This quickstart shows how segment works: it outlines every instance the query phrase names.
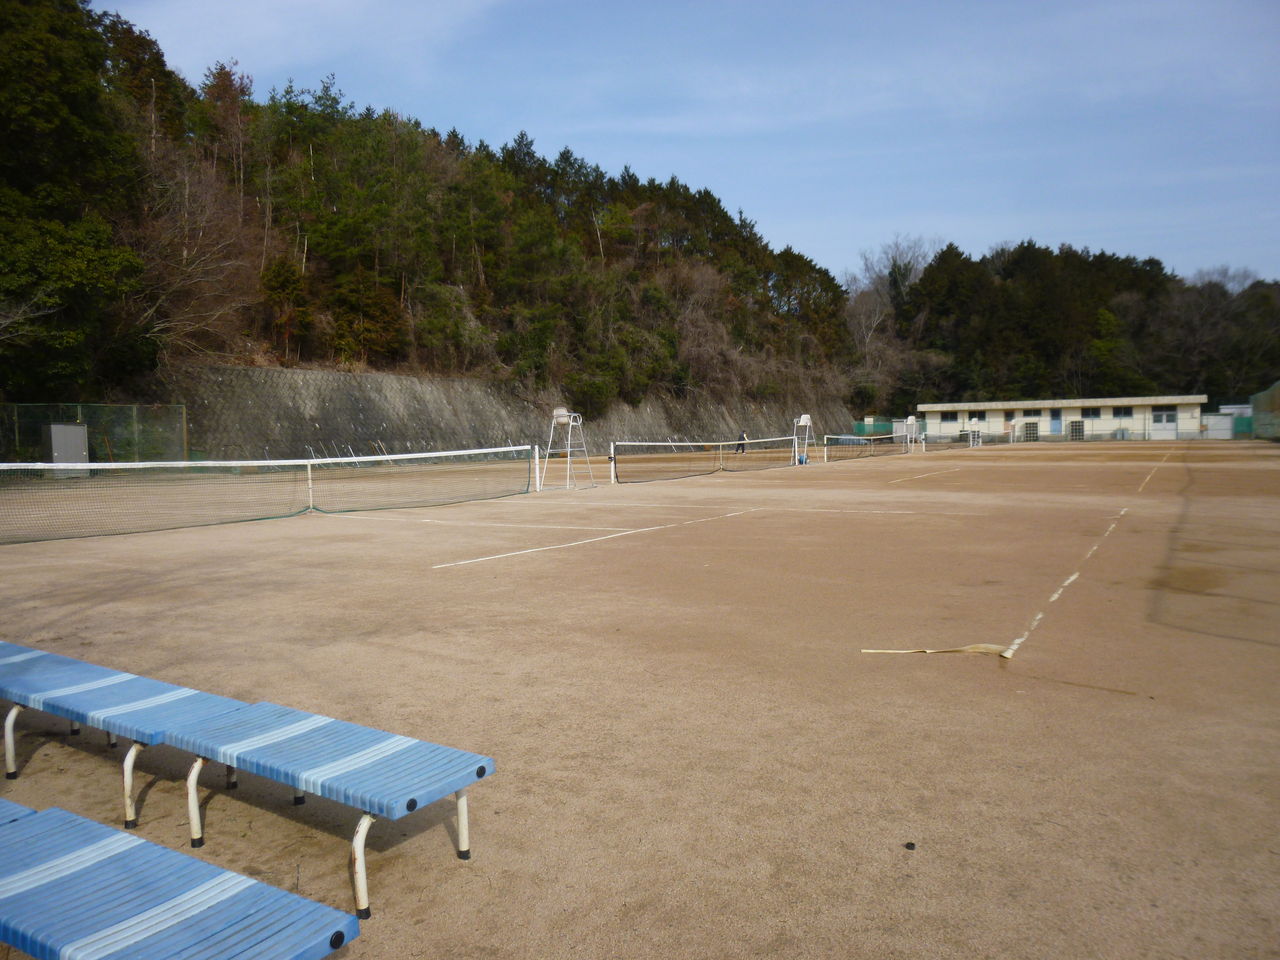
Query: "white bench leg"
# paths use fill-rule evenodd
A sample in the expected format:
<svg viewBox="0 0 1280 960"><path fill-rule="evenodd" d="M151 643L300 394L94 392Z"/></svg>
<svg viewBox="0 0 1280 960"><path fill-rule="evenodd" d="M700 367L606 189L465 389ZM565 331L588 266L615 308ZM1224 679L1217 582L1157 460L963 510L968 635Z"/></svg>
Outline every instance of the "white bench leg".
<svg viewBox="0 0 1280 960"><path fill-rule="evenodd" d="M198 848L203 846L204 840L199 806L198 785L199 774L205 762L205 758L197 757L191 767L187 777L187 794L192 848Z"/></svg>
<svg viewBox="0 0 1280 960"><path fill-rule="evenodd" d="M123 764L123 784L125 815L125 827L131 829L137 827L137 816L135 802L133 796L133 772L136 759L144 747L143 744L135 741L127 752Z"/></svg>
<svg viewBox="0 0 1280 960"><path fill-rule="evenodd" d="M468 860L471 856L469 838L468 801L464 791L459 791L455 794L457 813L458 837L458 848L457 855L459 859Z"/></svg>
<svg viewBox="0 0 1280 960"><path fill-rule="evenodd" d="M372 815L365 813L359 822L352 841L351 857L353 882L358 918L367 920L370 916L365 846L367 834L375 819Z"/></svg>
<svg viewBox="0 0 1280 960"><path fill-rule="evenodd" d="M69 736L78 736L81 731L81 727L79 723L75 721L70 722Z"/></svg>
<svg viewBox="0 0 1280 960"><path fill-rule="evenodd" d="M16 718L23 708L20 704L14 704L7 713L4 724L5 779L17 779L14 727Z"/></svg>
<svg viewBox="0 0 1280 960"><path fill-rule="evenodd" d="M108 731L107 736L107 741L109 748L114 749L118 747L117 735Z"/></svg>
<svg viewBox="0 0 1280 960"><path fill-rule="evenodd" d="M238 776L236 768L230 765L226 765L226 789L230 790L238 788Z"/></svg>

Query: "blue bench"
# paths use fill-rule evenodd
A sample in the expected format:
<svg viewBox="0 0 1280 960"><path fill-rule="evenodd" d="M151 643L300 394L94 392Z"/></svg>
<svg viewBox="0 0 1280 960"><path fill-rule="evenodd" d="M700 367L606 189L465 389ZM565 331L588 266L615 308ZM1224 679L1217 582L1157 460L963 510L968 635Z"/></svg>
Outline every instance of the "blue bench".
<svg viewBox="0 0 1280 960"><path fill-rule="evenodd" d="M197 788L199 773L206 758L225 764L231 770L243 770L293 786L297 804L307 792L362 810L352 844L353 876L358 917L370 917L364 847L367 834L376 817L395 820L451 794L456 798L459 859L470 857L466 788L494 771L492 758L269 703L260 703L198 723L177 725L165 732L164 743L197 755L187 779L192 845L199 847L204 842Z"/></svg>
<svg viewBox="0 0 1280 960"><path fill-rule="evenodd" d="M370 917L364 847L367 834L377 817L396 820L451 793L455 796L459 859L470 858L466 787L493 772L492 758L269 703L250 704L0 641L0 697L15 703L5 720L6 777L16 778L13 724L21 708L39 709L71 720L74 732L80 723L107 731L112 747L118 734L134 740L123 762L125 827L138 825L133 792L133 768L137 755L147 744L164 743L197 755L186 780L193 847L204 843L197 779L207 758L226 764L228 789L237 785L237 770L245 770L294 787L296 804L309 792L362 810L352 843L353 874L358 916Z"/></svg>
<svg viewBox="0 0 1280 960"><path fill-rule="evenodd" d="M133 741L123 761L124 823L131 828L137 825L136 804L133 795L133 771L137 756L144 747L158 743L167 729L176 724L196 724L246 706L243 702L45 652L0 643L0 697L13 702L5 720L6 779L17 778L13 722L23 708L36 709L71 720L73 733L81 723L105 731L113 748L119 735Z"/></svg>
<svg viewBox="0 0 1280 960"><path fill-rule="evenodd" d="M356 917L55 808L34 812L0 800L0 940L40 960L166 960L195 957L207 960L319 960L360 934Z"/></svg>
<svg viewBox="0 0 1280 960"><path fill-rule="evenodd" d="M4 798L0 798L0 826L10 822L33 812L31 809Z"/></svg>

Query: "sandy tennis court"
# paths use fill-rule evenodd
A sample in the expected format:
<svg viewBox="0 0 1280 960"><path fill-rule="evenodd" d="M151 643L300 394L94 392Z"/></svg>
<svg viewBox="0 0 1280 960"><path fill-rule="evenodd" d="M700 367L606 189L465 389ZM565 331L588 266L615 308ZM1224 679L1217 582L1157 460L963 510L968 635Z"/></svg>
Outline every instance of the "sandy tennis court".
<svg viewBox="0 0 1280 960"><path fill-rule="evenodd" d="M1280 444L1196 442L988 447L538 494L428 508L331 515L0 547L0 638L248 701L269 700L489 755L497 774L469 789L473 859L456 860L452 800L374 827L368 842L373 916L339 958L1046 958L1280 957L1280 709ZM247 775L230 795L212 768L205 777L206 845L192 855L350 910L347 852L357 812L317 798L295 808L288 788ZM0 796L40 808L55 804L107 824L120 821L118 756L95 731L69 738L65 722L28 709L17 719L20 778L2 783ZM186 848L185 754L151 747L139 759L141 837ZM862 653L972 646L1016 647L1015 655Z"/></svg>

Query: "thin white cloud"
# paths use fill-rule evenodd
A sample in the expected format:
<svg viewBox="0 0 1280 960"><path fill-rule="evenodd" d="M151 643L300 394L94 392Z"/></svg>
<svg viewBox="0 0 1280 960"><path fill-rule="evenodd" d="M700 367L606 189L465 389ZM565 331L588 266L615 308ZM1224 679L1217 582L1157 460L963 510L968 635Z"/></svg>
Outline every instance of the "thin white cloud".
<svg viewBox="0 0 1280 960"><path fill-rule="evenodd" d="M328 73L336 73L342 87L344 64L421 77L423 64L432 64L462 35L484 23L496 7L509 0L388 0L384 2L345 2L338 0L225 0L212 7L204 0L119 0L94 4L102 9L113 9L157 39L170 66L197 85L207 68L218 62L238 61L240 70L255 78L255 93L263 98L270 86L280 86L291 76L302 86L316 86Z"/></svg>
<svg viewBox="0 0 1280 960"><path fill-rule="evenodd" d="M1179 267L1228 261L1276 276L1280 251L1262 199L1274 190L1280 144L1280 4L1273 0L1088 0L1043 5L1014 0L897 0L892 4L730 0L650 0L642 9L582 0L391 0L381 3L328 0L230 0L213 8L193 0L121 0L121 14L156 36L170 63L196 84L211 63L234 58L254 79L258 98L290 79L312 88L331 72L349 101L389 108L497 145L526 129L547 156L564 147L614 173L628 163L639 173L708 187L769 229L774 245L789 243L838 271L876 242L850 242L851 223L948 238L980 254L988 242L1033 235L1052 244L1098 232L1099 241L1127 254L1160 255L1151 238L1180 251ZM1238 258L1210 250L1199 264L1185 252L1201 242L1181 211L1236 210ZM1059 209L1089 211L1089 221L1073 225ZM1167 240L1140 225L1169 224Z"/></svg>

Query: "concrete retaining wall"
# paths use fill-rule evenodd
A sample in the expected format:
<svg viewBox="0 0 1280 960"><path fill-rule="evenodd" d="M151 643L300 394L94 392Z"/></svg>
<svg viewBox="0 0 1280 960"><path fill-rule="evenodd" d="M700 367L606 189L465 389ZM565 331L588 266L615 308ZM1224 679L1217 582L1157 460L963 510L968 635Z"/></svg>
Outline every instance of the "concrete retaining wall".
<svg viewBox="0 0 1280 960"><path fill-rule="evenodd" d="M156 399L187 405L190 455L204 459L258 459L455 449L483 446L548 442L551 411L562 399L552 391L529 394L512 385L465 379L421 378L389 374L226 366L192 366L167 371ZM793 419L803 413L812 415L815 434L849 432L855 419L842 403L811 396L776 403L748 402L725 404L706 399L652 398L635 407L620 402L603 418L587 422L584 430L591 453L606 453L610 440L731 440L743 429L752 437L791 435Z"/></svg>

